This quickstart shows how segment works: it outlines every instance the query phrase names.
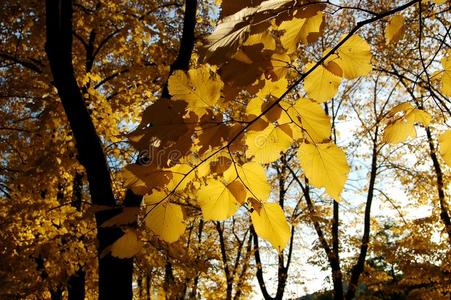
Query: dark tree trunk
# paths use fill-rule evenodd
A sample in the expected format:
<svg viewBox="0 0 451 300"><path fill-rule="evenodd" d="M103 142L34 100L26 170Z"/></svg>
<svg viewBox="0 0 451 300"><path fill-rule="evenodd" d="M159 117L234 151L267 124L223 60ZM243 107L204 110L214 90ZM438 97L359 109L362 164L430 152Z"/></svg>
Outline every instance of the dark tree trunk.
<svg viewBox="0 0 451 300"><path fill-rule="evenodd" d="M80 267L76 272L76 273L70 276L67 283L68 300L83 300L85 297L85 272L82 266L78 266ZM82 208L82 201L83 179L83 173L76 173L74 178L73 189L73 197L72 206L76 208L80 212Z"/></svg>
<svg viewBox="0 0 451 300"><path fill-rule="evenodd" d="M62 297L62 289L60 288L58 288L55 290L50 291L51 296L51 300L60 300L64 299Z"/></svg>
<svg viewBox="0 0 451 300"><path fill-rule="evenodd" d="M67 284L68 296L68 300L83 300L85 297L85 272L84 270L80 268L80 269L76 271L76 273L71 276L70 277Z"/></svg>

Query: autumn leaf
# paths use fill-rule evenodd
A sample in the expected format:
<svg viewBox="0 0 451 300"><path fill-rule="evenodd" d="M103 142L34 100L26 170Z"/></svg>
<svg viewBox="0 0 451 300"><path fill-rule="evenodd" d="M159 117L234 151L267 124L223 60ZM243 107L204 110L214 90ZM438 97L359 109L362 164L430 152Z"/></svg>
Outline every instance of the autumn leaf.
<svg viewBox="0 0 451 300"><path fill-rule="evenodd" d="M138 239L136 231L132 229L127 229L124 234L111 245L111 255L115 257L122 258L130 258L134 256L141 251L142 247L142 243Z"/></svg>
<svg viewBox="0 0 451 300"><path fill-rule="evenodd" d="M263 32L269 28L275 22L279 24L293 16L299 19L303 19L314 16L317 12L324 9L325 5L321 3L307 6L301 1L283 0L269 0L265 1L253 1L254 6L249 6L245 7L241 6L235 7L228 11L227 14L236 10L242 7L242 9L234 13L227 16L219 21L215 29L209 37L208 35L206 48L207 52L206 57L209 62L216 64L220 63L226 58L231 57L250 35Z"/></svg>
<svg viewBox="0 0 451 300"><path fill-rule="evenodd" d="M368 44L364 39L357 35L353 35L338 49L337 53L338 57L335 61L340 67L343 72L343 76L348 79L354 79L360 76L364 76L368 74L372 70L370 46ZM346 37L342 36L340 40Z"/></svg>
<svg viewBox="0 0 451 300"><path fill-rule="evenodd" d="M401 15L394 15L390 20L386 28L385 29L385 36L386 44L392 43L396 43L399 39L400 40L404 32L405 28L404 21L404 17Z"/></svg>
<svg viewBox="0 0 451 300"><path fill-rule="evenodd" d="M305 23L304 24L301 29L301 41L305 44L309 44L315 42L320 36L322 32L324 24L324 14L320 11L318 11L314 16L307 18Z"/></svg>
<svg viewBox="0 0 451 300"><path fill-rule="evenodd" d="M146 205L146 209L145 226L149 229L160 239L169 243L177 241L184 232L186 228L183 212L181 206L169 202L165 193L157 191L155 191L151 194L145 195L143 200Z"/></svg>
<svg viewBox="0 0 451 300"><path fill-rule="evenodd" d="M415 123L419 123L424 126L428 126L431 119L430 114L422 110L415 108L409 103L402 103L392 108L386 117L388 120L388 125L385 127L383 135L383 141L387 143L391 143L393 144L403 142L410 137L416 137Z"/></svg>
<svg viewBox="0 0 451 300"><path fill-rule="evenodd" d="M304 143L299 147L298 154L298 158L307 178L312 185L319 188L324 187L326 191L331 197L337 201L341 199L340 195L342 191L350 169L346 159L345 153L333 143L316 144L310 144Z"/></svg>
<svg viewBox="0 0 451 300"><path fill-rule="evenodd" d="M269 163L278 159L282 152L286 151L292 143L293 133L289 124L291 120L287 113L282 108L279 104L273 107L247 130L245 137L245 142L247 147L246 156L250 158L254 156L254 160L260 163ZM248 104L246 108L246 112L250 121L254 119L262 113L272 102L265 102L259 98L253 98Z"/></svg>
<svg viewBox="0 0 451 300"><path fill-rule="evenodd" d="M203 216L205 220L209 220L222 221L227 219L233 215L237 211L240 206L240 202L235 198L234 193L227 188L228 183L224 184L224 183L218 180L214 179L208 179L206 184L201 187L197 193L197 201L202 211ZM235 189L234 184L231 188Z"/></svg>
<svg viewBox="0 0 451 300"><path fill-rule="evenodd" d="M451 97L451 50L448 50L447 56L442 58L441 62L444 70L443 71L441 79L442 93L447 96Z"/></svg>
<svg viewBox="0 0 451 300"><path fill-rule="evenodd" d="M249 192L249 196L257 199L260 201L267 201L271 190L271 187L266 177L266 173L264 168L260 164L256 162L249 162L239 166L235 166L236 168L237 174L240 180L244 185ZM232 165L229 169L232 173L235 169ZM225 177L230 175L224 174Z"/></svg>
<svg viewBox="0 0 451 300"><path fill-rule="evenodd" d="M293 141L290 135L291 129L287 126L275 126L271 123L268 123L268 125L263 131L250 131L246 133L246 144L248 148L246 152L246 157L254 157L254 160L260 163L270 163L280 158L282 152L286 151Z"/></svg>
<svg viewBox="0 0 451 300"><path fill-rule="evenodd" d="M297 48L298 44L302 38L302 31L301 29L307 20L303 18L295 18L293 19L282 22L278 29L285 31L280 39L283 47L290 53L294 52Z"/></svg>
<svg viewBox="0 0 451 300"><path fill-rule="evenodd" d="M199 116L204 114L205 112L216 104L220 97L223 84L220 78L212 72L209 66L205 65L195 69L191 69L187 72L178 70L168 79L168 88L171 95L171 100L182 100L188 102L188 110L195 112Z"/></svg>
<svg viewBox="0 0 451 300"><path fill-rule="evenodd" d="M304 83L304 88L307 93L309 97L319 102L325 102L329 100L336 95L339 86L342 80L342 78L336 75L331 72L323 65L319 65L305 78ZM315 63L307 63L304 68L304 72L307 72L315 66Z"/></svg>
<svg viewBox="0 0 451 300"><path fill-rule="evenodd" d="M299 98L295 103L295 104L288 109L288 113L295 123L305 131L304 135L307 140L311 142L319 143L325 140L329 139L331 132L331 126L329 117L326 114L323 108L317 103L309 99L303 98Z"/></svg>
<svg viewBox="0 0 451 300"><path fill-rule="evenodd" d="M255 210L251 213L251 218L255 231L259 237L266 240L270 242L275 249L280 253L285 247L290 237L290 228L288 223L285 218L284 213L282 209L279 204L275 203L262 203L259 211Z"/></svg>
<svg viewBox="0 0 451 300"><path fill-rule="evenodd" d="M451 166L451 130L447 130L439 136L439 150L440 154L448 166Z"/></svg>

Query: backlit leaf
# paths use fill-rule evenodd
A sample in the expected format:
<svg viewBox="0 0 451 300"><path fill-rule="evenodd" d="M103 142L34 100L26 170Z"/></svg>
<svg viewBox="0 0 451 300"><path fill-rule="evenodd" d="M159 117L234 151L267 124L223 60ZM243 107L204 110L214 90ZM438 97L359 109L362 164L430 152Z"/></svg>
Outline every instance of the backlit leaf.
<svg viewBox="0 0 451 300"><path fill-rule="evenodd" d="M257 199L260 201L265 201L268 199L271 189L271 187L267 180L265 173L265 169L259 164L255 162L248 162L241 166L236 166L236 170L240 179L244 185L249 191L249 196Z"/></svg>
<svg viewBox="0 0 451 300"><path fill-rule="evenodd" d="M224 183L218 180L214 179L209 179L200 189L197 193L197 200L202 211L203 216L205 220L209 220L222 221L227 219L233 215L237 211L240 206L239 201L235 198L234 194L230 191ZM231 187L235 190L235 185Z"/></svg>
<svg viewBox="0 0 451 300"><path fill-rule="evenodd" d="M260 131L247 131L245 141L248 148L246 153L247 157L254 157L255 162L264 163L269 163L278 159L282 152L286 151L293 141L289 131L287 132L283 126L275 126L270 122L267 127Z"/></svg>
<svg viewBox="0 0 451 300"><path fill-rule="evenodd" d="M389 23L385 29L385 36L386 44L393 43L397 42L401 38L403 34L405 29L404 22L404 17L401 15L395 15L390 19Z"/></svg>
<svg viewBox="0 0 451 300"><path fill-rule="evenodd" d="M442 133L439 137L439 146L440 154L447 164L449 166L451 166L451 130L447 130L446 132Z"/></svg>
<svg viewBox="0 0 451 300"><path fill-rule="evenodd" d="M441 62L444 69L443 72L441 80L442 89L442 93L447 96L451 96L451 50L448 50L447 56L443 58L442 58Z"/></svg>
<svg viewBox="0 0 451 300"><path fill-rule="evenodd" d="M316 144L310 144L304 143L299 147L298 154L298 158L307 178L312 185L319 188L324 187L329 195L336 200L340 200L340 195L342 191L350 169L346 159L345 153L333 143Z"/></svg>
<svg viewBox="0 0 451 300"><path fill-rule="evenodd" d="M279 204L275 203L262 203L261 207L259 211L255 210L251 214L252 223L256 232L258 236L270 242L275 249L280 253L285 247L290 237L290 228L283 211Z"/></svg>
<svg viewBox="0 0 451 300"><path fill-rule="evenodd" d="M419 123L425 126L429 125L431 118L430 114L422 110L415 108L409 103L403 103L394 107L387 115L388 121L388 125L385 127L383 135L383 141L386 143L398 143L403 142L409 138L413 138L416 137L415 123Z"/></svg>
<svg viewBox="0 0 451 300"><path fill-rule="evenodd" d="M364 39L357 35L353 35L337 50L338 59L334 61L340 66L343 71L343 76L348 79L353 79L358 77L367 75L372 69L371 62L370 64L371 56L370 47Z"/></svg>
<svg viewBox="0 0 451 300"><path fill-rule="evenodd" d="M115 257L122 258L130 258L136 255L142 248L142 243L138 239L136 231L131 229L125 231L124 235L115 241L111 246L111 255Z"/></svg>
<svg viewBox="0 0 451 300"><path fill-rule="evenodd" d="M298 99L294 105L287 110L294 122L306 132L304 135L308 141L317 143L329 139L331 132L330 118L326 114L323 108L319 104L308 99L302 98Z"/></svg>
<svg viewBox="0 0 451 300"><path fill-rule="evenodd" d="M168 81L168 88L173 100L182 100L188 102L188 110L192 111L199 115L204 114L206 110L214 106L220 98L221 91L223 84L219 77L213 73L207 65L204 65L196 69L191 69L186 73L183 71L175 71Z"/></svg>
<svg viewBox="0 0 451 300"><path fill-rule="evenodd" d="M342 79L331 72L325 67L323 65L319 65L305 78L304 83L304 88L307 93L309 97L319 102L324 102L329 100L336 95L337 91ZM304 68L304 73L314 67L315 63L307 63Z"/></svg>
<svg viewBox="0 0 451 300"><path fill-rule="evenodd" d="M166 199L166 194L155 190L153 193L145 196L143 200L146 205L146 209L147 213L144 221L147 228L151 230L158 238L169 243L177 241L184 232L186 228L186 226L182 209L179 205L171 203Z"/></svg>

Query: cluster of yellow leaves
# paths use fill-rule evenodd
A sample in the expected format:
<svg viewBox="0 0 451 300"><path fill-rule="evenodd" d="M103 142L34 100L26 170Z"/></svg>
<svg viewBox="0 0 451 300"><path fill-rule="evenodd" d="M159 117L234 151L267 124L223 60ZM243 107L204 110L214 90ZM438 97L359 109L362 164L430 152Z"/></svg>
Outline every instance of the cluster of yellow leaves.
<svg viewBox="0 0 451 300"><path fill-rule="evenodd" d="M342 80L366 75L372 70L370 46L358 35L340 37L341 46L332 53L330 49L324 52L325 58L323 64L309 63L303 67L307 75L304 81L304 88L309 98L303 98L290 102L278 99L288 90L288 74L291 61L295 56L300 43L308 44L318 40L324 26L323 4L287 0L279 1L267 0L253 3L223 4L223 18L206 42L204 60L214 66L203 64L186 72L177 70L169 79L168 88L171 98L158 100L147 109L137 130L129 135L132 144L141 151L150 149L147 164L129 166L125 176L130 186L145 196L146 209L145 224L156 237L169 243L176 241L184 233L186 218L192 217L181 207L184 203L200 207L204 220L222 221L232 216L243 206L251 210L251 219L258 235L271 242L280 252L289 240L290 228L279 204L268 203L271 188L266 178L263 165L274 162L293 145L299 144L298 158L306 176L314 187L323 188L334 199L339 200L349 171L345 153L330 140L331 123L320 104L335 96ZM186 166L180 170L173 169L182 165Z"/></svg>
<svg viewBox="0 0 451 300"><path fill-rule="evenodd" d="M367 75L372 69L370 61L371 57L370 48L366 41L357 35L353 35L346 40L336 53L331 54L330 50L326 50L324 55L328 55L323 64L318 66L313 62L306 64L304 71L309 73L304 82L304 89L311 98L319 102L326 102L335 96L343 78L348 79L354 79L358 77ZM342 36L340 41L346 37Z"/></svg>

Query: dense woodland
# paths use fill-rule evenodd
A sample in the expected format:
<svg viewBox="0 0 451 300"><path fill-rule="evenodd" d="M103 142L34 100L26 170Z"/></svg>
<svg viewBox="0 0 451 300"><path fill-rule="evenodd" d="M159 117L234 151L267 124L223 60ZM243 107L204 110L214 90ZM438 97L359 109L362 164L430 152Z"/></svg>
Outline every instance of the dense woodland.
<svg viewBox="0 0 451 300"><path fill-rule="evenodd" d="M0 299L120 299L450 299L451 295L451 188L451 1L442 0L386 1L239 0L116 0L1 0L0 11Z"/></svg>

